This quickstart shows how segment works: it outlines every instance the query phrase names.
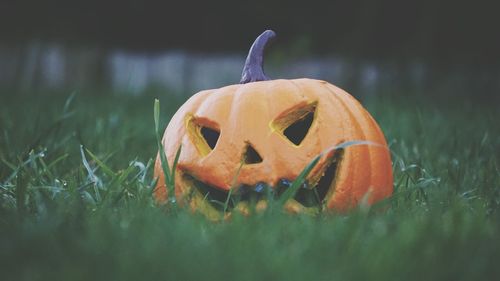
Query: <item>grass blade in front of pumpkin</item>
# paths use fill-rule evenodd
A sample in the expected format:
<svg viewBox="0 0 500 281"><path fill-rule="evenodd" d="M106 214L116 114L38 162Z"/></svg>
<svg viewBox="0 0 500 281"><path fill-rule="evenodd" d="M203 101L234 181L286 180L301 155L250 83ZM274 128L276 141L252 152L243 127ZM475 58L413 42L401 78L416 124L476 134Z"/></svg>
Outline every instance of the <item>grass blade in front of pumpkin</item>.
<svg viewBox="0 0 500 281"><path fill-rule="evenodd" d="M170 201L173 202L175 201L175 173L180 156L182 148L182 143L178 148L176 152L175 158L173 163L171 172L169 173L172 175L170 179L169 185L171 188L171 192L169 196L170 197ZM165 154L164 151L163 154ZM166 157L165 160L166 162Z"/></svg>
<svg viewBox="0 0 500 281"><path fill-rule="evenodd" d="M171 175L170 173L170 169L165 153L163 146L161 142L161 138L159 132L159 121L160 107L160 103L158 99L155 99L154 104L154 112L155 132L158 149L161 162L162 169L164 174L166 178L166 182L170 182Z"/></svg>
<svg viewBox="0 0 500 281"><path fill-rule="evenodd" d="M377 146L384 147L386 147L382 145L375 142L369 141L358 140L355 140L351 141L346 141L327 149L322 153L330 152L328 151L339 149L345 149L345 148L353 146L366 145Z"/></svg>
<svg viewBox="0 0 500 281"><path fill-rule="evenodd" d="M164 148L162 144L161 139L159 132L159 124L160 104L159 100L155 98L154 107L154 112L155 132L157 143L162 169L165 176L165 182L167 186L168 194L168 202L174 204L174 206L176 202L175 197L175 171L179 159L182 146L177 149L176 155L172 167L171 171L169 165Z"/></svg>
<svg viewBox="0 0 500 281"><path fill-rule="evenodd" d="M240 165L233 179L231 187L228 192L227 198L226 199L224 203L224 212L222 213L226 214L227 211L229 206L229 201L233 198L231 197L233 192L233 191L236 186L237 179L239 176L241 169L245 162L244 159L240 162Z"/></svg>
<svg viewBox="0 0 500 281"><path fill-rule="evenodd" d="M313 159L302 171L299 175L293 182L291 186L286 190L283 193L278 201L278 205L281 207L285 205L286 202L290 199L294 197L297 191L305 180L309 174L319 161L322 155L323 154L320 154Z"/></svg>

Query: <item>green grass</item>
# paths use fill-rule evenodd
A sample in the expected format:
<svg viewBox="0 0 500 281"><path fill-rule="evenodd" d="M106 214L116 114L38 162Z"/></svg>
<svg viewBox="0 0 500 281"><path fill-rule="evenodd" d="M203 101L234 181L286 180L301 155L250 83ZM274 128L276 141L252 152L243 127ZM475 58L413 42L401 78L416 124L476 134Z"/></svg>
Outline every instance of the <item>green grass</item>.
<svg viewBox="0 0 500 281"><path fill-rule="evenodd" d="M104 93L78 93L74 95L52 93L12 94L5 90L1 93L0 114L0 280L358 280L491 280L500 278L500 134L498 102L475 101L471 96L437 100L422 96L374 97L363 101L383 128L393 154L396 192L392 198L370 208L360 208L346 215L290 216L275 210L247 218L236 216L229 222L214 223L184 210L166 210L155 205L152 199L152 162L157 150L153 112L154 96L129 97ZM183 100L169 98L168 93L156 93L160 98L162 109L159 122L162 129Z"/></svg>

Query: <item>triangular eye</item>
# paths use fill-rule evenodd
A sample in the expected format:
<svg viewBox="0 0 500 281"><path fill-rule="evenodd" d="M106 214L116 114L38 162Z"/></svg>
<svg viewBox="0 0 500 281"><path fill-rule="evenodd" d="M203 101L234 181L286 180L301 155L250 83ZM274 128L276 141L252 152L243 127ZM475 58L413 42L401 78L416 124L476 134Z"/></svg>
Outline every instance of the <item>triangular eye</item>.
<svg viewBox="0 0 500 281"><path fill-rule="evenodd" d="M296 145L300 145L300 144L303 140L307 134L311 126L314 119L314 112L308 112L305 116L298 120L294 123L284 130L283 134L292 142Z"/></svg>
<svg viewBox="0 0 500 281"><path fill-rule="evenodd" d="M284 137L285 137L296 146L300 145L307 135L308 132L313 123L315 116L317 102L314 103L312 103L299 106L286 111L279 116L273 123L273 127L279 131L281 131Z"/></svg>
<svg viewBox="0 0 500 281"><path fill-rule="evenodd" d="M262 162L263 160L259 153L255 150L251 144L247 144L243 157L244 164L256 164Z"/></svg>
<svg viewBox="0 0 500 281"><path fill-rule="evenodd" d="M200 131L202 135L209 147L213 150L215 147L219 138L220 134L220 132L208 127L206 127L202 126Z"/></svg>
<svg viewBox="0 0 500 281"><path fill-rule="evenodd" d="M203 118L198 118L193 116L189 116L187 122L187 130L190 137L194 145L202 156L208 155L215 147L219 139L220 135L220 131L217 124L207 119Z"/></svg>

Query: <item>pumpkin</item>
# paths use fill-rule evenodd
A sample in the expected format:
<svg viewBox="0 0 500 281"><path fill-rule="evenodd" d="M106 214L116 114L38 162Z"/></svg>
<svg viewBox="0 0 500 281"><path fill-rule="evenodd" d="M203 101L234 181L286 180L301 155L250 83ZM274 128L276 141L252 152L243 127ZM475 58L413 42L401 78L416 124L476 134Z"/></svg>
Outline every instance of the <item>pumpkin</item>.
<svg viewBox="0 0 500 281"><path fill-rule="evenodd" d="M189 98L176 112L167 127L162 142L168 161L172 166L178 148L182 147L175 174L175 196L179 203L214 219L220 218L223 212L229 213L235 209L248 213L252 199L258 209L266 207L266 194L278 197L286 190L308 164L318 155L322 155L305 182L283 207L290 212L315 213L326 210L343 212L364 202L371 204L391 195L393 188L392 166L389 152L383 133L373 118L356 99L343 90L324 81L304 78L289 80L270 80L263 72L263 54L266 43L276 35L273 31L267 30L257 38L251 48L243 70L241 83L220 88L201 91ZM154 197L160 202L167 202L167 189L159 157L156 158L155 175L158 179ZM238 197L239 201L224 205L229 195ZM362 141L364 145L338 146L352 141Z"/></svg>

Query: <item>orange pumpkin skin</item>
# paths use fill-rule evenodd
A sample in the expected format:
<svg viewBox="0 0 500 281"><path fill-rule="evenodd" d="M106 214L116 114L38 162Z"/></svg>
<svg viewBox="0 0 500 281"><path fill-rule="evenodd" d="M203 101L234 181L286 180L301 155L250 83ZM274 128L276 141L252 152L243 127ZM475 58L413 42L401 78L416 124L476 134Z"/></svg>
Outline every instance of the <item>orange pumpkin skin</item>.
<svg viewBox="0 0 500 281"><path fill-rule="evenodd" d="M313 184L322 176L336 151L332 147L347 141L368 141L374 144L351 146L344 148L332 182L322 203L321 209L343 211L356 206L362 201L371 204L391 195L393 190L392 166L389 152L384 136L376 122L357 100L343 90L324 81L309 79L274 80L227 86L219 89L201 91L190 98L174 115L165 132L162 143L171 166L180 144L182 148L175 176L176 180L175 193L179 202L187 202L193 210L198 210L210 217L216 218L218 213L201 194L196 193L187 175L212 186L227 191L233 186L247 185L252 186L262 182L275 187L280 179L295 179L309 162L317 155L325 153L308 177ZM288 124L287 115L291 116L291 120L314 107L314 118L306 135L300 144L296 145L284 136L283 131ZM206 126L221 132L213 151L200 139L200 135L193 126ZM154 176L159 178L155 194L156 199L161 202L167 201L167 190L159 159L157 157ZM252 146L262 158L262 162L253 164L242 164L242 158L248 145ZM293 199L284 206L294 213L308 210Z"/></svg>

